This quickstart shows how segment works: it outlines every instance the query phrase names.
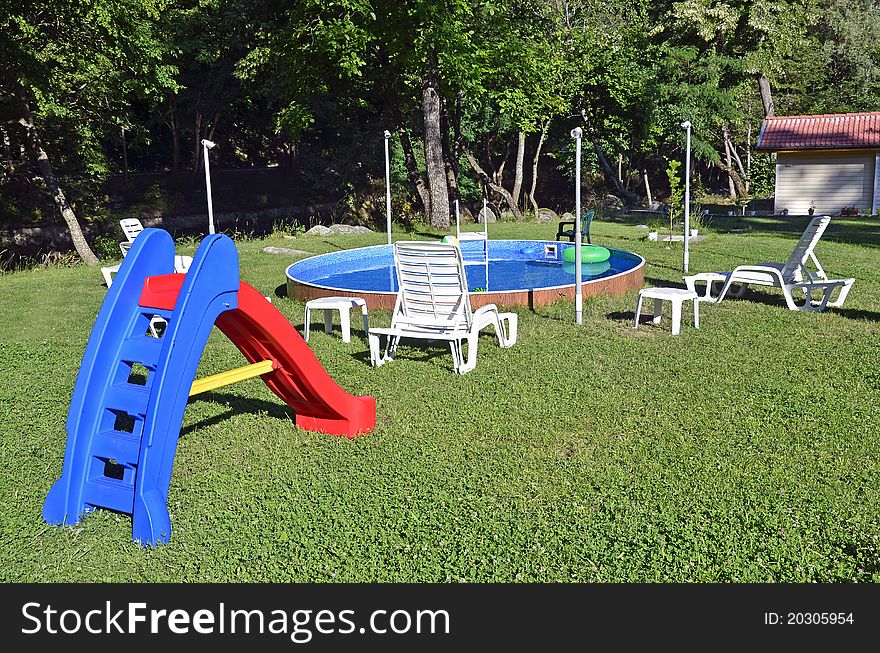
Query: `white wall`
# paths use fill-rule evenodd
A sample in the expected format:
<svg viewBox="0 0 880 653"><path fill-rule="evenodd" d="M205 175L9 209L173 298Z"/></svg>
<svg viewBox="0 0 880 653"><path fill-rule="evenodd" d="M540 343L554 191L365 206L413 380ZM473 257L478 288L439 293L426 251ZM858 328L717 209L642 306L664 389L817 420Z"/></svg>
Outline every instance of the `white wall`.
<svg viewBox="0 0 880 653"><path fill-rule="evenodd" d="M839 152L781 152L777 154L776 177L775 212L780 213L787 208L791 214L807 214L811 201L815 202L815 214L839 214L843 207L852 205L868 212L872 209L875 159L876 151Z"/></svg>

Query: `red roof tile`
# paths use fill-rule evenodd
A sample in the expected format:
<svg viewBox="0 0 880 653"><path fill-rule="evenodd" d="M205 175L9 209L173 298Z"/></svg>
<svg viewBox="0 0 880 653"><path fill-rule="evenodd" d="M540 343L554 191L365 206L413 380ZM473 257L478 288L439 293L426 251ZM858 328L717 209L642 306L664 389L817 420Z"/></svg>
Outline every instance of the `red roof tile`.
<svg viewBox="0 0 880 653"><path fill-rule="evenodd" d="M808 116L773 116L765 118L758 139L757 149L765 151L788 150L821 149L880 148L880 112L867 112L863 113L831 114Z"/></svg>

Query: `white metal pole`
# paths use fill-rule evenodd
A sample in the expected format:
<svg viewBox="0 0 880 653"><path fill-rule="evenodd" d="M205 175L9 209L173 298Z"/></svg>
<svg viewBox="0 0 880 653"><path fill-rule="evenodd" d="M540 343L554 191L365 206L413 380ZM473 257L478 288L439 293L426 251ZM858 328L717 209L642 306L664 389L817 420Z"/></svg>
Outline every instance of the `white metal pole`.
<svg viewBox="0 0 880 653"><path fill-rule="evenodd" d="M488 216L489 215L485 214L484 231L484 244L485 260L486 282L486 291L489 292L489 265L488 242Z"/></svg>
<svg viewBox="0 0 880 653"><path fill-rule="evenodd" d="M390 131L384 130L385 156L386 193L386 214L387 228L388 244L391 245L392 241L391 195L390 184L390 168L389 145L389 141L391 137Z"/></svg>
<svg viewBox="0 0 880 653"><path fill-rule="evenodd" d="M488 293L489 287L488 253L488 219L487 200L484 196L483 201L483 209L484 231L485 264L486 280L486 290Z"/></svg>
<svg viewBox="0 0 880 653"><path fill-rule="evenodd" d="M207 199L209 223L209 234L215 234L215 229L213 215L212 197L211 186L210 171L208 151L213 148L216 144L210 140L202 139L201 142L203 146Z"/></svg>
<svg viewBox="0 0 880 653"><path fill-rule="evenodd" d="M460 240L460 218L459 201L457 198L455 201L455 207L456 229L456 238Z"/></svg>
<svg viewBox="0 0 880 653"><path fill-rule="evenodd" d="M582 271L581 267L582 257L582 251L581 242L582 238L581 225L581 186L580 182L582 129L578 127L571 131L571 135L576 141L575 172L575 234L576 238L575 243L575 269L576 285L575 283L576 324L582 324L583 301L582 294Z"/></svg>
<svg viewBox="0 0 880 653"><path fill-rule="evenodd" d="M689 269L689 242L690 234L689 223L690 201L690 151L691 123L685 120L681 125L686 131L686 151L685 174L684 220L684 261L683 265L685 274Z"/></svg>

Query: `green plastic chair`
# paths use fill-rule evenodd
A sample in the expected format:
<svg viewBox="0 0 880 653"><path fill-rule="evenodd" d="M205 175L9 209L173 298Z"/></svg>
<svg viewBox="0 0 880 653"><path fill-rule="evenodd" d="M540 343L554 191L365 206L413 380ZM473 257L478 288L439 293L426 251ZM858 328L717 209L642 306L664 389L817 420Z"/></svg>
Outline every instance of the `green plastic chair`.
<svg viewBox="0 0 880 653"><path fill-rule="evenodd" d="M576 237L575 221L563 221L558 223L558 229L555 240L559 241L563 238L567 238L570 242L574 242ZM590 235L590 226L595 214L595 210L588 210L581 213L581 231L582 237L589 244L591 244Z"/></svg>

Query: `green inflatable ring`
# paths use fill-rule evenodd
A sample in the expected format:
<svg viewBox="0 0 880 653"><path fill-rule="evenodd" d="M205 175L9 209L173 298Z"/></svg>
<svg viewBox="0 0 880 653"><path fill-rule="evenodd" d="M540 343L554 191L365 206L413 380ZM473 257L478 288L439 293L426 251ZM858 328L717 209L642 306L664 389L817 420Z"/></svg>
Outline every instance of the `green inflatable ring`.
<svg viewBox="0 0 880 653"><path fill-rule="evenodd" d="M604 247L596 245L582 245L581 250L581 259L582 263L596 263L605 261L609 259L611 255L611 251ZM576 246L570 246L563 250L563 259L567 262L575 262L576 258Z"/></svg>

